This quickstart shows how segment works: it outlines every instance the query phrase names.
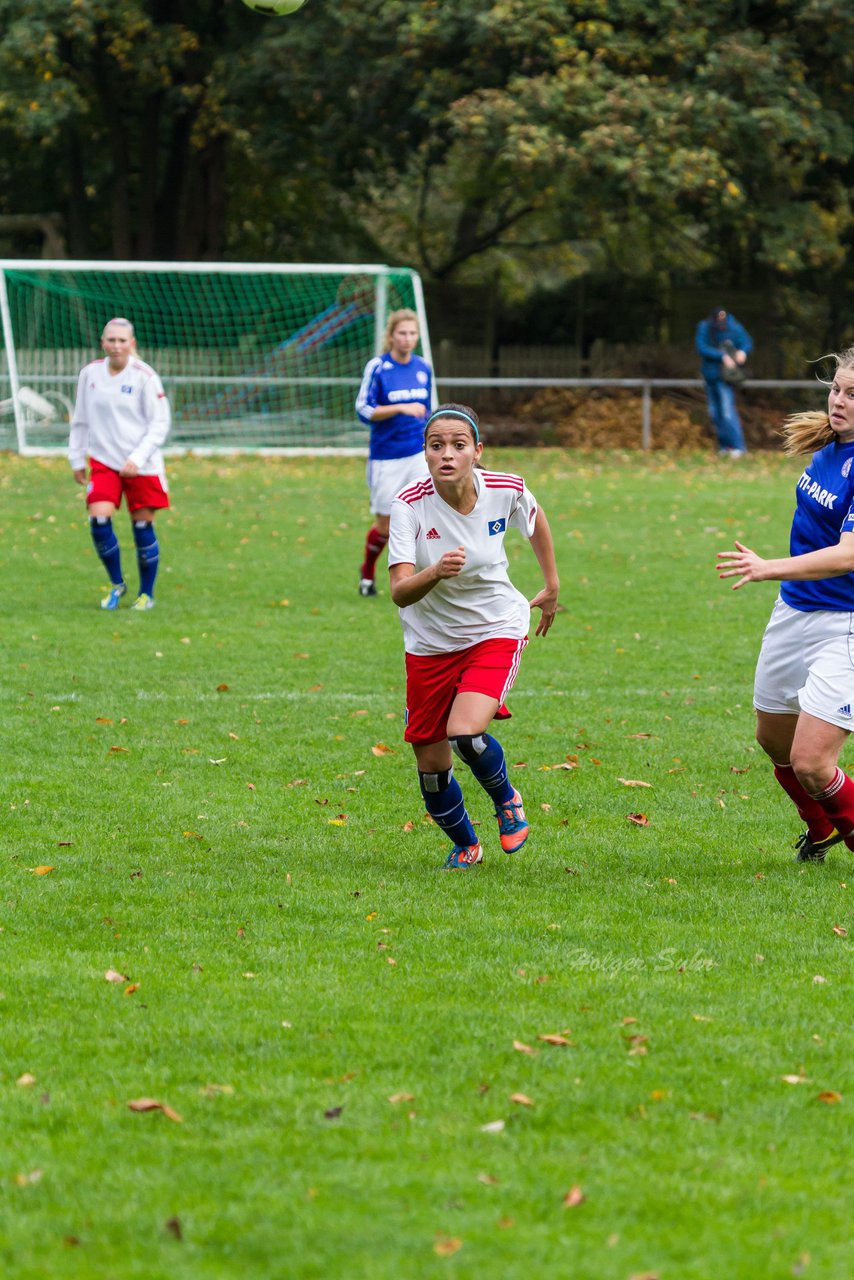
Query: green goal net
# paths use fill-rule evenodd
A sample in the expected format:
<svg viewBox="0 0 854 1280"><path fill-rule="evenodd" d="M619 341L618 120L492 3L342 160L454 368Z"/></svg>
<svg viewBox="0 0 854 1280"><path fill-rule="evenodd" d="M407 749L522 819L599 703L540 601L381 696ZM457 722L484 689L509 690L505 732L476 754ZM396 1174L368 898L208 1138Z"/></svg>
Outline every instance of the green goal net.
<svg viewBox="0 0 854 1280"><path fill-rule="evenodd" d="M107 320L122 315L134 323L140 357L154 367L163 380L174 413L169 447L194 450L365 451L368 433L355 416L354 403L365 364L380 348L388 312L405 306L416 311L420 319L422 354L431 359L421 281L414 271L375 265L301 264L80 263L0 260L0 447L35 453L65 449L79 369L100 354L100 335Z"/></svg>

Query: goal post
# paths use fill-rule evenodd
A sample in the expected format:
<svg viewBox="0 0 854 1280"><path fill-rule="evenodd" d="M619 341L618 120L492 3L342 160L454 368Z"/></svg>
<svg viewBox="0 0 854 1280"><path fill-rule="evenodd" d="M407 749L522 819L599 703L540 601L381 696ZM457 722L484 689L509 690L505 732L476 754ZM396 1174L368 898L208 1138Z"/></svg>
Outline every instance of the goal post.
<svg viewBox="0 0 854 1280"><path fill-rule="evenodd" d="M16 260L0 260L0 447L28 454L62 453L67 446L68 423L81 367L100 354L100 335L107 320L122 315L134 324L140 357L152 365L162 378L174 415L168 450L206 452L365 453L368 433L355 414L354 403L366 361L380 350L388 313L406 307L418 314L422 355L433 364L421 279L414 270L373 264L237 264Z"/></svg>

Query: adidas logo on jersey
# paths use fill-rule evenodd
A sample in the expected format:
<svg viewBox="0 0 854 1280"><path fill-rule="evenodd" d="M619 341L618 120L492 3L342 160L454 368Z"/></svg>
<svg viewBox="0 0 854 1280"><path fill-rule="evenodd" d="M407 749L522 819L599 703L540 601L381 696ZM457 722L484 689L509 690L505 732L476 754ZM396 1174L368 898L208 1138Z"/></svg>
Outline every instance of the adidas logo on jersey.
<svg viewBox="0 0 854 1280"><path fill-rule="evenodd" d="M432 528L427 532L426 537L428 540L433 539L437 539L441 536L435 528Z"/></svg>
<svg viewBox="0 0 854 1280"><path fill-rule="evenodd" d="M844 704L838 708L837 714L848 719L852 717L852 709L851 704Z"/></svg>

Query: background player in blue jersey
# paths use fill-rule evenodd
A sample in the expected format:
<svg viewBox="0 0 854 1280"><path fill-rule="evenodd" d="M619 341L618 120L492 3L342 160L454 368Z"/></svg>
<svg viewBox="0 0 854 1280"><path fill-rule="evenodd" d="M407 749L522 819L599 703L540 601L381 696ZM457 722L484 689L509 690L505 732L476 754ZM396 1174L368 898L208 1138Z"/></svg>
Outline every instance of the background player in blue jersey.
<svg viewBox="0 0 854 1280"><path fill-rule="evenodd" d="M854 781L838 767L838 757L854 723L854 415L854 347L833 357L836 367L825 413L806 413L790 418L785 426L786 450L791 455L812 454L797 484L789 557L766 560L738 541L735 550L717 553L721 578L737 577L733 590L751 581L780 580L782 585L763 639L755 678L754 703L757 713L757 740L773 762L776 778L795 804L807 828L798 841L798 861L823 861L829 848L841 840L854 851Z"/></svg>
<svg viewBox="0 0 854 1280"><path fill-rule="evenodd" d="M744 435L736 403L735 384L753 346L752 340L745 327L722 307L716 307L697 327L695 341L696 350L702 358L701 372L705 382L708 408L717 436L720 455L742 458L746 452Z"/></svg>
<svg viewBox="0 0 854 1280"><path fill-rule="evenodd" d="M390 313L386 327L383 353L367 363L356 402L356 410L361 420L371 428L367 476L374 521L367 535L364 560L361 566L359 592L362 596L376 596L375 574L377 560L388 541L391 503L396 494L426 471L424 456L424 423L431 407L432 372L428 363L414 352L420 336L417 314L412 310L401 309Z"/></svg>

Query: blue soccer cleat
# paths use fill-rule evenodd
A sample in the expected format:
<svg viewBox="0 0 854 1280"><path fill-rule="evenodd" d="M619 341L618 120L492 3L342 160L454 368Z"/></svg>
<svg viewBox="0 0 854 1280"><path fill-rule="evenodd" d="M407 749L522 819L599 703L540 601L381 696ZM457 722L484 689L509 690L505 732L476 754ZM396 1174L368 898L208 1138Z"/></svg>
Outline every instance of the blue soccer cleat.
<svg viewBox="0 0 854 1280"><path fill-rule="evenodd" d="M119 606L120 599L127 593L127 586L123 583L112 585L108 595L101 600L100 606L102 610L116 610Z"/></svg>

